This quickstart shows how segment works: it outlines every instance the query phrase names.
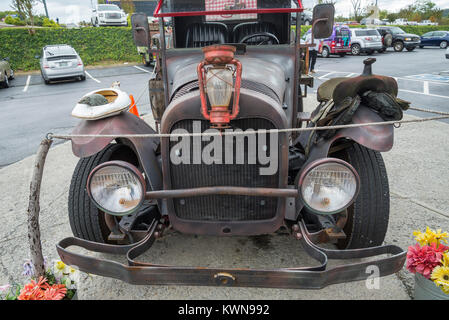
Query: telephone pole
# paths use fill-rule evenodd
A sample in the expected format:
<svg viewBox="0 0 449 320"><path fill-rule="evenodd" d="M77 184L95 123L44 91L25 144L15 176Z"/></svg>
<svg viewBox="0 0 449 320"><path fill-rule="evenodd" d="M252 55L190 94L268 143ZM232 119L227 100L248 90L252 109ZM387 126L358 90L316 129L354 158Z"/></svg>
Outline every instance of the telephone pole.
<svg viewBox="0 0 449 320"><path fill-rule="evenodd" d="M46 0L42 0L42 2L44 5L46 17L49 19L49 16L47 7Z"/></svg>

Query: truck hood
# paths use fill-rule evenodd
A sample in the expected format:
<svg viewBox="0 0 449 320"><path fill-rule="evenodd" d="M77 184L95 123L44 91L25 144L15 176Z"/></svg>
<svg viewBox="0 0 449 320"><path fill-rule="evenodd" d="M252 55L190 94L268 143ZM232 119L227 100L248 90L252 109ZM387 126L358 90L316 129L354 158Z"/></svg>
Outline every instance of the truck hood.
<svg viewBox="0 0 449 320"><path fill-rule="evenodd" d="M287 79L283 70L278 64L266 61L258 58L238 57L243 66L242 71L242 80L245 81L245 80L261 84L270 89L276 94L280 101L283 101L284 93L285 92ZM198 80L197 69L198 63L189 64L177 70L175 74L172 88L171 95L184 85L191 82Z"/></svg>

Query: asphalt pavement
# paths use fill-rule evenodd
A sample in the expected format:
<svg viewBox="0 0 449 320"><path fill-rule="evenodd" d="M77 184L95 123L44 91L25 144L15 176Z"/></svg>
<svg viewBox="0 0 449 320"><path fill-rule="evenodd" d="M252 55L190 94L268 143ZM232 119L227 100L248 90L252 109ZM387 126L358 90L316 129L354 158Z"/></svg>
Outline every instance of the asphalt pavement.
<svg viewBox="0 0 449 320"><path fill-rule="evenodd" d="M46 85L40 74L17 76L15 80L11 80L11 87L7 89L0 89L0 118L2 122L0 129L0 167L16 162L36 152L37 147L44 136L50 132L57 134L71 133L72 128L80 121L70 116L72 110L81 97L91 91L108 87L115 81L119 81L123 90L134 95L135 99L140 98L138 102L139 110L142 114L150 112L148 89L148 81L151 76L153 69L142 66L124 66L106 68L88 69L86 81L71 80L56 82Z"/></svg>

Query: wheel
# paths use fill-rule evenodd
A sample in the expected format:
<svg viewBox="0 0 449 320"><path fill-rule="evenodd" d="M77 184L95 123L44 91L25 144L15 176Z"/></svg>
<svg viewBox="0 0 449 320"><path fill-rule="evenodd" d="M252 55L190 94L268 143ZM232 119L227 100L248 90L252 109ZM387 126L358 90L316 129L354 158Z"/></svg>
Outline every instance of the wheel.
<svg viewBox="0 0 449 320"><path fill-rule="evenodd" d="M346 53L340 53L339 56L341 57L345 57L346 55Z"/></svg>
<svg viewBox="0 0 449 320"><path fill-rule="evenodd" d="M402 52L404 48L404 44L400 41L398 41L394 43L393 46L394 47L394 51L398 52Z"/></svg>
<svg viewBox="0 0 449 320"><path fill-rule="evenodd" d="M419 48L422 49L425 47L421 45L420 44Z"/></svg>
<svg viewBox="0 0 449 320"><path fill-rule="evenodd" d="M84 75L82 76L80 76L80 81L85 81L86 80L86 76Z"/></svg>
<svg viewBox="0 0 449 320"><path fill-rule="evenodd" d="M7 75L5 71L4 78L5 80L3 81L3 85L2 83L3 88L9 88L10 84L9 85L9 80Z"/></svg>
<svg viewBox="0 0 449 320"><path fill-rule="evenodd" d="M341 249L351 249L372 247L381 245L383 243L388 227L390 204L389 186L387 172L382 157L380 153L364 147L355 143L352 146L338 153L333 155L348 162L355 168L359 175L361 180L361 187L360 192L355 202L347 209L348 213L348 220L344 228L347 238L338 242L337 246Z"/></svg>
<svg viewBox="0 0 449 320"><path fill-rule="evenodd" d="M99 23L98 18L96 18L94 26L97 27L99 27Z"/></svg>
<svg viewBox="0 0 449 320"><path fill-rule="evenodd" d="M329 49L326 47L325 46L322 50L322 57L325 58L329 58L330 54Z"/></svg>
<svg viewBox="0 0 449 320"><path fill-rule="evenodd" d="M14 78L14 72L11 68L10 73L9 80L13 80Z"/></svg>
<svg viewBox="0 0 449 320"><path fill-rule="evenodd" d="M373 55L374 51L375 50L368 50L367 53L369 55Z"/></svg>
<svg viewBox="0 0 449 320"><path fill-rule="evenodd" d="M47 85L51 84L50 83L50 80L48 80L44 79L44 83Z"/></svg>
<svg viewBox="0 0 449 320"><path fill-rule="evenodd" d="M351 47L351 51L353 55L360 55L361 51L361 48L359 44L353 44Z"/></svg>
<svg viewBox="0 0 449 320"><path fill-rule="evenodd" d="M442 41L440 44L440 48L442 49L446 49L448 46L448 42L446 41Z"/></svg>
<svg viewBox="0 0 449 320"><path fill-rule="evenodd" d="M376 51L380 54L385 52L387 50L384 48Z"/></svg>
<svg viewBox="0 0 449 320"><path fill-rule="evenodd" d="M108 242L108 237L111 231L107 225L106 220L106 214L96 207L89 197L86 188L87 180L90 173L95 167L102 163L113 160L120 160L128 162L138 166L138 161L133 151L128 147L122 144L110 144L101 151L94 155L89 157L80 159L74 171L71 182L69 191L68 210L70 224L72 231L75 236L86 240L104 243Z"/></svg>
<svg viewBox="0 0 449 320"><path fill-rule="evenodd" d="M405 49L409 52L411 52L416 48L414 47L408 47Z"/></svg>

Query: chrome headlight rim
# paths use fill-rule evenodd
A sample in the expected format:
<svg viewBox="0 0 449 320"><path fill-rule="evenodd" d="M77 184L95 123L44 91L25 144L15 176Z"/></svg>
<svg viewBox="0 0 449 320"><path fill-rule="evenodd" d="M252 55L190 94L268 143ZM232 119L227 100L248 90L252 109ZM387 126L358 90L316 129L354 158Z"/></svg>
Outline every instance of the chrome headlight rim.
<svg viewBox="0 0 449 320"><path fill-rule="evenodd" d="M106 213L114 216L121 217L134 213L141 206L145 199L146 190L146 186L145 179L142 173L133 165L125 161L117 160L102 163L93 169L89 174L86 187L89 197L98 209ZM96 201L91 193L91 181L94 176L99 170L110 166L114 166L122 168L127 170L136 176L139 182L141 187L142 192L142 196L139 202L135 207L128 211L124 212L114 212L109 210L105 208Z"/></svg>
<svg viewBox="0 0 449 320"><path fill-rule="evenodd" d="M335 158L323 158L311 162L301 171L297 187L299 192L300 198L305 207L312 212L316 214L323 215L332 215L337 214L345 210L352 205L358 196L360 191L360 186L361 182L359 174L351 164L341 159ZM331 212L325 211L320 211L315 209L310 206L304 198L302 188L304 181L308 174L314 169L324 164L332 164L332 163L341 165L346 167L353 174L356 181L356 189L354 194L352 198L348 203L348 204L340 209Z"/></svg>

